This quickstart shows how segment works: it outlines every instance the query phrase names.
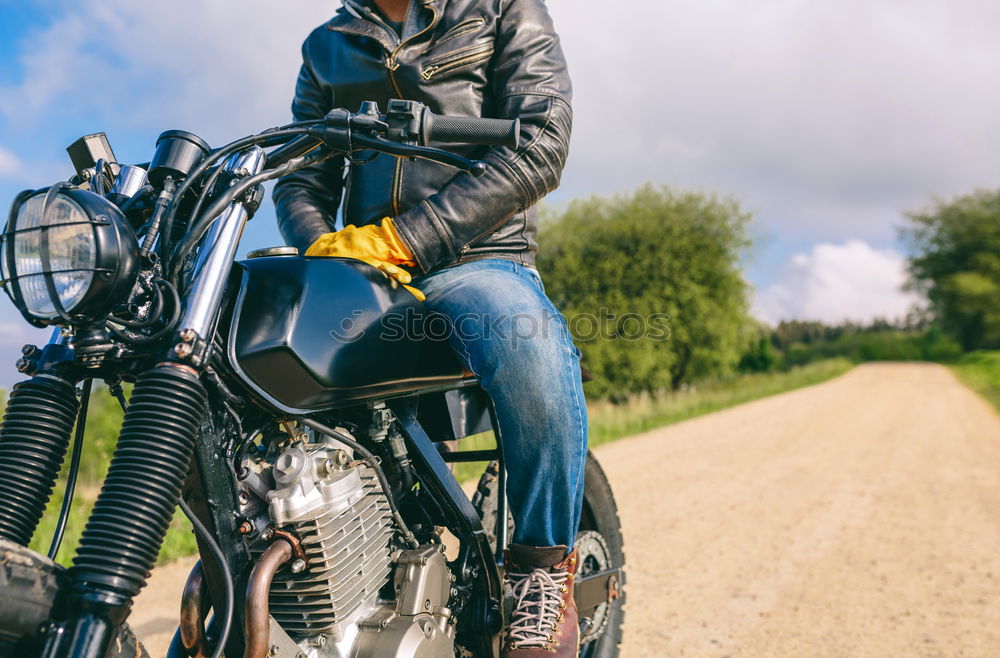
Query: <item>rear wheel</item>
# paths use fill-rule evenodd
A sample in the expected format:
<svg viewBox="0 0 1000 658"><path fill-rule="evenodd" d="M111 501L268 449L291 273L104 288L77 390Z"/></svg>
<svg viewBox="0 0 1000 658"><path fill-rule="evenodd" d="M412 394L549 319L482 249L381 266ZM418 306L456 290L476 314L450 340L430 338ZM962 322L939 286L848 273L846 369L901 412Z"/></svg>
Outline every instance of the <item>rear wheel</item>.
<svg viewBox="0 0 1000 658"><path fill-rule="evenodd" d="M625 560L620 520L611 487L605 474L593 454L589 453L586 467L584 501L579 533L577 539L581 577L611 568L624 568ZM623 570L617 585L617 596L612 601L602 604L592 611L581 611L582 624L589 622L589 628L582 629L580 658L614 658L619 656L624 618L625 586L625 574Z"/></svg>
<svg viewBox="0 0 1000 658"><path fill-rule="evenodd" d="M580 567L579 578L608 569L624 567L623 538L616 504L607 478L593 454L588 453L585 475L584 501L576 547L579 553ZM616 658L619 654L624 616L624 572L617 588L617 598L590 611L581 611L581 658ZM498 463L491 462L482 476L472 501L483 521L483 525L492 543L496 546L497 495ZM508 510L508 543L513 535L514 521Z"/></svg>

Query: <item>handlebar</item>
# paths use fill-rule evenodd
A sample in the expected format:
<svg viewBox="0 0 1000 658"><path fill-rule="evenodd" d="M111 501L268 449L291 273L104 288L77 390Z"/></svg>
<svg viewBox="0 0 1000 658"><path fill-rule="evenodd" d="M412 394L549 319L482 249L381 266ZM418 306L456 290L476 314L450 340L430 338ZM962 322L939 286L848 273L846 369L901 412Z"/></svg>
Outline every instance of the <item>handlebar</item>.
<svg viewBox="0 0 1000 658"><path fill-rule="evenodd" d="M437 115L426 109L423 114L425 125L425 133L431 140L439 142L515 147L517 144L520 127L519 119L510 120L500 119Z"/></svg>
<svg viewBox="0 0 1000 658"><path fill-rule="evenodd" d="M487 171L485 164L442 149L430 147L428 143L463 143L484 146L516 147L520 126L519 120L438 115L419 102L395 99L390 100L385 113L380 113L374 102L364 102L355 114L341 108L332 110L323 119L300 121L236 140L216 150L203 146L204 154L193 167L184 170L179 187L170 195L162 222L167 228L165 242L166 273L170 281L179 281L183 264L225 207L258 185L322 161L337 153L372 150L402 158L422 158L464 170L474 176L481 176ZM254 175L240 177L221 192L217 190L223 159L251 147L271 148L261 172ZM188 229L179 241L170 240L170 230L181 201L196 184L200 186ZM211 205L201 213L204 201L210 201ZM254 199L246 199L247 204L259 203Z"/></svg>
<svg viewBox="0 0 1000 658"><path fill-rule="evenodd" d="M322 145L323 141L310 135L302 135L271 151L267 154L267 158L265 166L268 169L273 169L283 165L294 158L299 157Z"/></svg>
<svg viewBox="0 0 1000 658"><path fill-rule="evenodd" d="M268 153L266 168L275 168L318 147L322 146L346 152L370 149L400 157L427 159L468 171L477 176L485 172L485 165L450 152L426 146L430 142L447 143L460 143L491 146L516 146L520 130L520 120L436 115L419 102L394 99L390 101L385 114L380 113L375 103L363 103L358 113L351 113L341 109L334 110L304 134Z"/></svg>

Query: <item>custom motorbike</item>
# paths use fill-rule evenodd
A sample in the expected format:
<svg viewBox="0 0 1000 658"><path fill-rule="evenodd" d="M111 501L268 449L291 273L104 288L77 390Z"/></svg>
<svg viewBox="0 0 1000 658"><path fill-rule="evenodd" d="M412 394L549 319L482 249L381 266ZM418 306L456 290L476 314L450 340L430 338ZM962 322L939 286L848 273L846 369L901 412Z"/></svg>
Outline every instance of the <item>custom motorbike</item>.
<svg viewBox="0 0 1000 658"><path fill-rule="evenodd" d="M425 158L475 176L486 170L476 158L492 145L516 145L518 121L435 115L420 103L392 99L383 113L374 103L265 131L214 149L191 132L170 131L160 134L150 163L118 164L104 133L83 137L67 149L77 173L67 181L16 196L0 244L4 289L29 324L54 329L47 346L26 346L16 368L29 377L12 388L0 433L0 655L90 658L147 655L126 622L135 598L145 585L178 504L193 524L201 558L186 581L170 656L329 658L497 656L509 608L501 561L513 529L505 495L504 461L501 449L463 449L463 438L499 430L489 399L444 341L428 340L385 319L426 317L421 302L374 267L349 259L303 257L293 248L276 246L235 259L243 229L261 203L262 183L341 154L355 167L374 157ZM619 521L608 482L592 455L587 466L584 510L577 544L582 567L576 587L584 657L617 657L623 618L623 555ZM110 467L69 570L52 562L64 535L84 441L87 405L94 382L103 381L124 409L124 421ZM64 503L47 557L28 550L72 443ZM471 501L452 473L457 462L489 462Z"/></svg>

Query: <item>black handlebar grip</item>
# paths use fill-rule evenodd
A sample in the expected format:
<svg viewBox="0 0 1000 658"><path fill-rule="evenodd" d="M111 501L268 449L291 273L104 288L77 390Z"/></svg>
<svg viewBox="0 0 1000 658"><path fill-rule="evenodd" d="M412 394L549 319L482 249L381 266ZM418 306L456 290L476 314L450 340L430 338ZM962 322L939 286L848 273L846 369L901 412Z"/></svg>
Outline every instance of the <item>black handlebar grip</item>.
<svg viewBox="0 0 1000 658"><path fill-rule="evenodd" d="M501 119L436 115L426 110L424 117L424 133L429 140L448 143L461 143L482 145L516 147L520 130L520 119Z"/></svg>

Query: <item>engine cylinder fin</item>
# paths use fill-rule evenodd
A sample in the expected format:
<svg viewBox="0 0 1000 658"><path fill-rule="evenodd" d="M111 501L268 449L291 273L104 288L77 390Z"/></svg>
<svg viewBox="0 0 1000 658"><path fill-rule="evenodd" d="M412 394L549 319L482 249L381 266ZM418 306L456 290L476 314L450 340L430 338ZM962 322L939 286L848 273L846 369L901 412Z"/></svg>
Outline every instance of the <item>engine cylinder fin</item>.
<svg viewBox="0 0 1000 658"><path fill-rule="evenodd" d="M358 466L360 474L356 490L350 492L290 524L300 539L301 545L309 561L309 569L303 574L279 574L272 584L270 599L270 613L286 631L295 635L331 634L338 635L344 624L367 609L377 598L380 590L390 581L392 555L388 544L394 532L391 511L374 474L367 466Z"/></svg>

